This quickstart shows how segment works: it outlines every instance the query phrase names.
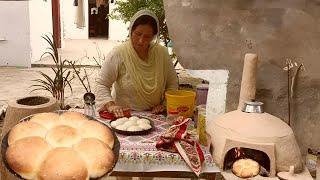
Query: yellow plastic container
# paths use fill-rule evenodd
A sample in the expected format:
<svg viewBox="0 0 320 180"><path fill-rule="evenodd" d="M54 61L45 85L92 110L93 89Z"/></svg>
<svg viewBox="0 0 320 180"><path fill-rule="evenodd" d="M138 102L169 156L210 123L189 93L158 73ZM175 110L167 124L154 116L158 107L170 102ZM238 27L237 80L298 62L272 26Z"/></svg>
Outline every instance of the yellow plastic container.
<svg viewBox="0 0 320 180"><path fill-rule="evenodd" d="M170 90L165 92L165 95L167 103L167 113L168 115L173 114L177 114L177 113L182 116L188 117L192 117L194 108L196 94L194 91L182 90Z"/></svg>

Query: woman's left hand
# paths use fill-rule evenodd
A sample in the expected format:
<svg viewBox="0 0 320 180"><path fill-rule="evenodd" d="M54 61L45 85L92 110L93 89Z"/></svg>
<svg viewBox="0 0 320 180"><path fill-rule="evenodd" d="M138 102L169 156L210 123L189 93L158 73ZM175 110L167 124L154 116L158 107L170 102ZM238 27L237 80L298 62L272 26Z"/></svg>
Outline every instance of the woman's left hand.
<svg viewBox="0 0 320 180"><path fill-rule="evenodd" d="M154 107L153 107L151 112L154 114L158 114L164 111L164 109L165 109L163 105L160 104L158 105Z"/></svg>

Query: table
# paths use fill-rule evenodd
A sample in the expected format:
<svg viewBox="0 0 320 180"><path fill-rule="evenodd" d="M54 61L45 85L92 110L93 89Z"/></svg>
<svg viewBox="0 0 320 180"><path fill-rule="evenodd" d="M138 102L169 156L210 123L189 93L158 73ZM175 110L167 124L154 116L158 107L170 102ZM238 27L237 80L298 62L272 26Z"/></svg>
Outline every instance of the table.
<svg viewBox="0 0 320 180"><path fill-rule="evenodd" d="M151 133L143 136L128 136L116 133L117 136L120 142L120 147L119 158L117 163L110 176L123 176L142 177L140 176L149 177L174 177L197 178L178 153L173 153L157 150L155 146L158 137L170 126L165 120L165 116L161 115L154 115L149 112L132 112L132 115L136 115L148 117L153 120L155 128ZM209 180L215 179L215 173L220 172L218 167L214 163L212 157L207 147L202 146L202 151L203 149L205 159L203 167L203 173L201 173L200 178L211 179ZM109 122L102 119L97 116L100 121Z"/></svg>

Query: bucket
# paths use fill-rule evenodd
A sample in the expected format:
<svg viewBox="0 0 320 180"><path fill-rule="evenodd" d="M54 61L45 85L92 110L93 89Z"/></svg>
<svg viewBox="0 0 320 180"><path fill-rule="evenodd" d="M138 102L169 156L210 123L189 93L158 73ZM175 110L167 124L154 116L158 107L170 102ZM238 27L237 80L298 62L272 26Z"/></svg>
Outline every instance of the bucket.
<svg viewBox="0 0 320 180"><path fill-rule="evenodd" d="M167 103L167 113L168 115L177 113L182 116L187 117L192 117L193 115L193 111L195 102L195 98L196 94L194 91L182 90L170 90L165 92L165 95Z"/></svg>

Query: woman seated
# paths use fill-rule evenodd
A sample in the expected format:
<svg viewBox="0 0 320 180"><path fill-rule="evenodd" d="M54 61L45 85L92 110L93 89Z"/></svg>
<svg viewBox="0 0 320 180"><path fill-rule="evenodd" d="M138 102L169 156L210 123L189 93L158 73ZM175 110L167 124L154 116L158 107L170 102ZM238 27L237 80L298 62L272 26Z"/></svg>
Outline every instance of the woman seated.
<svg viewBox="0 0 320 180"><path fill-rule="evenodd" d="M167 48L159 44L159 23L155 14L148 10L141 10L132 17L129 30L129 40L112 50L108 55L102 67L99 78L97 80L97 87L96 92L98 100L103 102L98 111L108 111L115 114L116 117L122 117L125 110L128 109L141 111L146 110L152 110L153 113L161 113L164 109L163 101L164 99L164 91L178 88L178 82L176 73L174 69L173 64L169 56Z"/></svg>

